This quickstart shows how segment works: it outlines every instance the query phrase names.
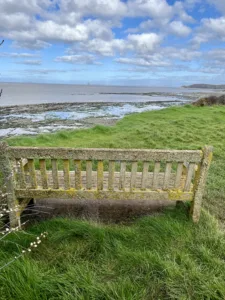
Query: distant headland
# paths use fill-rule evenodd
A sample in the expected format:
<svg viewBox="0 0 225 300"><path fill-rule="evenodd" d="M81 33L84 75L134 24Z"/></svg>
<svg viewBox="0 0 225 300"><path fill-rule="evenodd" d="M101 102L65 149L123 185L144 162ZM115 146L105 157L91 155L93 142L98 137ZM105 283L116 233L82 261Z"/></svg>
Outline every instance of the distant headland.
<svg viewBox="0 0 225 300"><path fill-rule="evenodd" d="M206 84L194 84L186 86L181 86L185 88L189 88L204 89L225 89L225 83L224 85L220 85Z"/></svg>

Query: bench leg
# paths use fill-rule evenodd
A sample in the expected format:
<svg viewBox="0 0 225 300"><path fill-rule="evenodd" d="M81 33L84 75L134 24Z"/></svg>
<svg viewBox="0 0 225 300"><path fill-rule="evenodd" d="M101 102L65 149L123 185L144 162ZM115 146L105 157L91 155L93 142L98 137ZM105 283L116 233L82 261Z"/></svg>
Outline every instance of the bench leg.
<svg viewBox="0 0 225 300"><path fill-rule="evenodd" d="M193 222L197 223L199 221L201 210L202 201L205 185L208 172L209 168L212 158L212 147L205 147L203 150L203 157L197 171L195 183L194 188L194 197L190 211L190 212Z"/></svg>
<svg viewBox="0 0 225 300"><path fill-rule="evenodd" d="M8 208L10 212L9 213L10 228L21 227L21 223L20 216L21 213L19 209L19 203L17 199L13 199L15 200L8 202Z"/></svg>

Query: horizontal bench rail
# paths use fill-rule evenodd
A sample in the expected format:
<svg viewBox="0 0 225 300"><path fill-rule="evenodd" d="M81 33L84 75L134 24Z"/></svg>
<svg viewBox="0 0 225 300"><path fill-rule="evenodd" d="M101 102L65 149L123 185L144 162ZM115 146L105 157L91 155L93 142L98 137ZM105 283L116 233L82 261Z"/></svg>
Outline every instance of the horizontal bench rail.
<svg viewBox="0 0 225 300"><path fill-rule="evenodd" d="M97 160L130 161L152 161L150 160L156 161L181 162L188 162L199 163L202 158L202 150L163 150L133 149L129 150L125 149L107 149L99 148L95 149L89 148L55 148L51 147L47 148L27 147L9 147L8 151L11 158L19 159L21 158L25 158L56 159L62 159L85 160Z"/></svg>

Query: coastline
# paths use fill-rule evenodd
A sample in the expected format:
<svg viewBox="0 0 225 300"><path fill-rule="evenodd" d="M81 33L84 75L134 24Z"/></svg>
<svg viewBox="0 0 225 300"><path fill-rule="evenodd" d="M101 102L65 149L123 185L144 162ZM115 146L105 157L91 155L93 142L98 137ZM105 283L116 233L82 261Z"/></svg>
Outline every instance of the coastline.
<svg viewBox="0 0 225 300"><path fill-rule="evenodd" d="M0 108L0 139L11 136L26 135L34 135L43 133L49 133L61 130L68 130L84 128L89 128L99 124L110 126L114 124L125 116L134 113L138 113L146 111L157 110L171 106L178 106L194 102L201 97L214 93L208 90L202 91L188 91L184 93L180 90L174 91L160 91L154 90L147 92L144 88L143 90L131 88L131 91L124 87L118 92L110 87L105 87L92 94L90 88L82 91L77 89L76 94L72 93L75 89L66 92L61 90L61 94L57 94L55 90L51 90L47 84L45 94L37 89L36 94L30 94L30 85L24 91L24 95L19 92L18 97L14 90L10 90L10 94L6 92L1 99ZM10 104L15 102L19 104L14 105ZM38 104L35 99L40 99ZM61 97L63 97L64 101L60 101ZM87 95L89 100L85 101ZM7 103L7 105L2 104Z"/></svg>

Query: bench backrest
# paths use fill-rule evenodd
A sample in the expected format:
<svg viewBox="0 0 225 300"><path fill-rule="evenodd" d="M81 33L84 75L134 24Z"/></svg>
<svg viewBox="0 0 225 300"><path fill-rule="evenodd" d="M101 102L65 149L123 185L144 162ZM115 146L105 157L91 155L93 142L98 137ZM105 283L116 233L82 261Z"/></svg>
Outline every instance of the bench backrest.
<svg viewBox="0 0 225 300"><path fill-rule="evenodd" d="M196 197L201 200L208 169L212 155L212 147L206 147L202 150L156 150L134 149L130 150L124 149L104 149L52 148L19 147L3 147L7 158L4 163L8 160L13 168L13 180L12 184L16 198L59 198L108 199L115 199L158 200L192 200Z"/></svg>

